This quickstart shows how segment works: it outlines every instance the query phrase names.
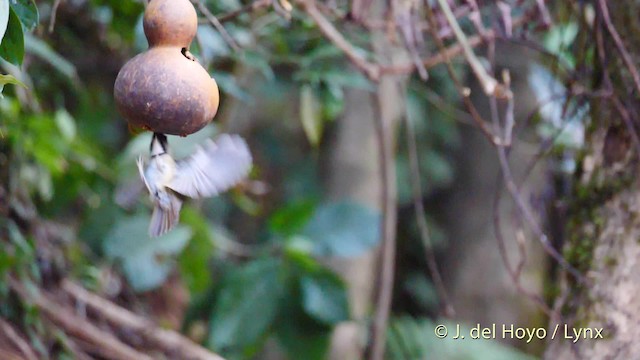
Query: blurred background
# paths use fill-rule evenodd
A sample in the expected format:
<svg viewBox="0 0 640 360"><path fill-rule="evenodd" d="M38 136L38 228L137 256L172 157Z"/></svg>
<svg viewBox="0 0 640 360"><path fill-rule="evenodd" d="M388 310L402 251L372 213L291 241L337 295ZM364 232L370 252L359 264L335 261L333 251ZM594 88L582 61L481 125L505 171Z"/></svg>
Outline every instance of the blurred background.
<svg viewBox="0 0 640 360"><path fill-rule="evenodd" d="M136 358L145 354L154 358L207 358L207 350L229 359L350 359L382 357L388 359L533 359L543 356L545 340L498 339L463 341L434 337L435 325L444 324L453 332L457 323L466 331L477 326L546 327L566 264L550 259L546 243L560 250L565 233L566 197L573 193L571 182L585 144L585 128L589 122L589 103L564 84L589 78L584 63L595 53L576 58L577 45L590 41L578 28L592 26L595 6L573 1L547 8L542 1L397 1L391 14L384 1L195 1L199 17L198 35L189 49L220 85L221 105L213 123L187 138L168 137L176 159L192 153L197 145L222 133L238 133L248 141L255 162L248 180L219 197L185 202L178 227L156 240L146 235L152 207L147 194L133 191L140 182L134 159L147 154L151 134L130 128L114 107L113 82L124 63L148 47L142 28L143 2L106 0L0 1L0 19L9 25L0 47L0 85L5 84L0 101L0 273L0 316L5 335L0 337L1 358ZM470 59L510 90L512 99L486 93ZM450 8L476 54L466 57L444 7ZM478 118L496 138L510 139L508 148L492 143L478 126ZM163 341L159 329L166 329L174 338ZM517 191L511 194L508 180L516 179Z"/></svg>

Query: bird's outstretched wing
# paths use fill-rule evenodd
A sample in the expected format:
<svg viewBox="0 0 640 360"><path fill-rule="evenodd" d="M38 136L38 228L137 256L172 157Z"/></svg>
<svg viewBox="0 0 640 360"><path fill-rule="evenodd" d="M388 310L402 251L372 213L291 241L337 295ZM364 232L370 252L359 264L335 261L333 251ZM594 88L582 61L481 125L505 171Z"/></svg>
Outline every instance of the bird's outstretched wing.
<svg viewBox="0 0 640 360"><path fill-rule="evenodd" d="M208 197L216 195L235 185L246 177L251 167L252 159L249 149L244 139L237 135L222 134L216 141L208 140L203 147L199 147L194 154L178 162L175 176L168 187L180 194L193 198Z"/></svg>
<svg viewBox="0 0 640 360"><path fill-rule="evenodd" d="M179 221L179 217L182 201L177 195L168 192L169 200L169 208L164 209L156 203L154 208L148 230L150 237L154 238L163 235L173 228Z"/></svg>

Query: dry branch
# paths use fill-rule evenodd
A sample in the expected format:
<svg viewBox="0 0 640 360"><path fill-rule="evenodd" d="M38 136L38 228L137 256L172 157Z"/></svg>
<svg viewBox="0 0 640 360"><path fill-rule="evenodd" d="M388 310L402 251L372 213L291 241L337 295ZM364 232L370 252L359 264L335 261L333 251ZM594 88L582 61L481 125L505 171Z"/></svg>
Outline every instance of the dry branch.
<svg viewBox="0 0 640 360"><path fill-rule="evenodd" d="M161 348L166 352L174 352L190 359L213 360L223 360L223 358L194 343L184 336L173 331L159 328L154 323L127 310L118 306L111 302L95 294L88 291L79 285L65 278L62 283L62 289L78 302L86 305L94 311L98 313L111 323L120 327L124 327L134 331L150 342Z"/></svg>
<svg viewBox="0 0 640 360"><path fill-rule="evenodd" d="M380 77L380 67L375 64L371 63L361 56L343 35L335 27L318 9L313 0L302 0L301 2L306 12L316 23L323 34L338 48L344 52L351 62L368 76L372 81L378 81Z"/></svg>
<svg viewBox="0 0 640 360"><path fill-rule="evenodd" d="M423 202L423 197L422 184L418 157L417 138L413 124L409 117L405 115L406 136L410 165L410 177L412 189L413 201L415 215L420 235L425 252L425 258L430 275L437 292L444 317L453 318L455 315L455 310L446 290L433 250L429 226L428 226L426 213Z"/></svg>
<svg viewBox="0 0 640 360"><path fill-rule="evenodd" d="M439 5L444 14L446 19L454 33L458 42L461 46L466 59L481 85L486 95L492 96L498 94L500 86L496 79L489 75L474 53L470 44L469 44L466 36L460 27L447 1L445 0L438 0Z"/></svg>
<svg viewBox="0 0 640 360"><path fill-rule="evenodd" d="M38 294L33 294L25 288L23 284L14 278L9 278L9 286L13 290L25 301L33 304L43 312L46 317L72 335L96 345L102 351L101 355L114 360L151 360L151 357L139 352L128 345L122 342L110 333L100 329L86 319L79 316L62 305L56 302L47 295L44 291L40 290Z"/></svg>
<svg viewBox="0 0 640 360"><path fill-rule="evenodd" d="M36 360L38 359L36 355L27 342L17 332L10 323L0 318L0 329L2 330L2 334L7 338L19 349L22 354L22 358L29 360Z"/></svg>
<svg viewBox="0 0 640 360"><path fill-rule="evenodd" d="M211 13L207 7L199 0L194 0L194 2L200 11L206 18L218 31L227 44L236 52L240 50L240 47L233 37L227 31L217 17Z"/></svg>
<svg viewBox="0 0 640 360"><path fill-rule="evenodd" d="M380 175L382 182L381 192L382 222L381 230L382 236L380 274L380 286L377 297L376 310L372 326L372 340L370 360L382 360L384 356L388 320L391 307L395 268L396 244L397 200L397 192L395 174L396 163L393 136L393 131L384 117L381 95L379 91L371 95L374 104L376 129L379 152Z"/></svg>

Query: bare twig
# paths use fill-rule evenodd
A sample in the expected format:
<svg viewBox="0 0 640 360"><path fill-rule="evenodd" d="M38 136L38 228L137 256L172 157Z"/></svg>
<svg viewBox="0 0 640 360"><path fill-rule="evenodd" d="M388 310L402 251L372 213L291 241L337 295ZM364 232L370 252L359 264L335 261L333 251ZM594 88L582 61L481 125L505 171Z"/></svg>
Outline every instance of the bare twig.
<svg viewBox="0 0 640 360"><path fill-rule="evenodd" d="M27 342L17 332L10 323L9 323L0 317L0 328L2 331L3 335L7 337L18 349L21 353L24 358L28 360L37 360L38 358Z"/></svg>
<svg viewBox="0 0 640 360"><path fill-rule="evenodd" d="M224 23L228 21L232 20L241 15L245 13L256 11L256 10L267 7L271 4L271 0L257 0L253 2L242 7L238 9L222 15L217 17L217 18L220 23Z"/></svg>
<svg viewBox="0 0 640 360"><path fill-rule="evenodd" d="M78 316L61 305L52 300L44 291L40 291L39 294L32 294L17 280L13 278L9 278L9 285L22 299L35 305L49 318L55 323L69 333L79 338L81 338L97 346L103 351L101 355L113 360L139 360L146 360L151 358L144 354L123 343L113 335L98 328L94 325L83 318Z"/></svg>
<svg viewBox="0 0 640 360"><path fill-rule="evenodd" d="M608 91L609 99L625 124L633 142L637 152L640 156L640 139L631 116L613 90L612 82L607 65L607 58L603 35L600 27L596 29L596 45L598 56L602 70L603 85ZM602 9L601 15L608 30L614 39L617 39L616 43L621 40L611 22L606 5L601 3ZM634 81L638 90L638 94L640 94L640 88L638 88L637 71L631 62L627 65L629 70L634 76ZM618 46L619 51L624 58L629 55L621 42Z"/></svg>
<svg viewBox="0 0 640 360"><path fill-rule="evenodd" d="M503 142L505 147L510 147L512 143L512 139L513 129L515 125L514 110L514 105L513 96L507 100L507 108L505 111L505 122L504 129ZM511 82L509 71L505 69L503 72L503 81L506 87L510 88L510 80Z"/></svg>
<svg viewBox="0 0 640 360"><path fill-rule="evenodd" d="M442 54L444 54L444 61L447 66L447 71L463 101L476 125L492 144L499 146L502 146L502 141L499 136L493 133L481 116L469 98L470 90L462 85L456 74L454 69L451 63L449 55L446 51L446 47L442 41L437 35L436 29L437 27L437 23L432 10L427 1L425 7L430 26L432 37L437 46Z"/></svg>
<svg viewBox="0 0 640 360"><path fill-rule="evenodd" d="M524 245L524 234L520 228L517 230L516 239L519 251L519 258L515 270L510 263L500 220L500 206L502 190L501 184L503 179L499 176L496 182L496 189L493 207L493 224L499 252L508 274L516 288L516 290L534 302L545 314L550 314L550 309L541 297L537 294L528 290L523 287L520 280L522 270L526 262L526 249ZM512 140L512 130L514 122L514 102L512 97L508 101L505 119L505 124L504 137L505 147L500 147L506 153L506 148L510 147ZM497 99L494 97L490 97L489 102L492 124L495 132L500 133L501 129L500 121L498 113ZM488 58L491 64L491 69L495 68L495 42L489 42ZM505 86L510 86L510 79L507 74L503 74L505 81Z"/></svg>
<svg viewBox="0 0 640 360"><path fill-rule="evenodd" d="M49 19L48 33L53 33L55 25L57 13L58 8L61 2L61 0L54 0L54 2L51 9L51 13Z"/></svg>
<svg viewBox="0 0 640 360"><path fill-rule="evenodd" d="M638 71L619 34L615 28L611 20L606 2L606 0L598 0L599 7L601 11L602 18L609 33L613 39L617 49L621 56L633 79L636 88L637 94L635 95L640 95L640 75Z"/></svg>
<svg viewBox="0 0 640 360"><path fill-rule="evenodd" d="M94 311L98 313L110 322L127 328L132 330L139 334L149 341L160 347L165 351L172 352L177 352L180 356L191 359L214 360L223 360L222 357L212 353L181 335L176 332L159 328L150 321L114 304L103 298L86 290L82 287L74 283L67 279L62 281L62 289L79 302L85 304Z"/></svg>
<svg viewBox="0 0 640 360"><path fill-rule="evenodd" d="M12 351L8 350L0 349L0 358L4 360L23 360L19 353L16 353Z"/></svg>
<svg viewBox="0 0 640 360"><path fill-rule="evenodd" d="M367 77L373 81L378 81L381 74L380 67L375 64L371 63L361 56L356 50L348 41L318 9L313 0L300 0L306 12L315 22L318 26L321 32L337 47L342 50L352 63L360 70L364 72Z"/></svg>
<svg viewBox="0 0 640 360"><path fill-rule="evenodd" d="M510 5L503 1L498 1L497 4L498 10L500 11L504 27L506 37L510 39L513 35L513 23L511 15L511 10L512 10Z"/></svg>
<svg viewBox="0 0 640 360"><path fill-rule="evenodd" d="M473 120L469 114L451 104L444 98L433 90L429 88L424 90L425 100L435 107L437 109L449 117L462 124L467 125L473 126L474 124Z"/></svg>
<svg viewBox="0 0 640 360"><path fill-rule="evenodd" d="M502 228L499 210L502 195L502 176L498 175L493 207L493 221L495 234L498 245L498 250L509 276L516 287L517 291L524 295L536 304L545 314L549 315L551 314L551 310L545 302L539 295L524 288L521 283L519 272L513 269L510 263L506 247L506 242L502 233Z"/></svg>
<svg viewBox="0 0 640 360"><path fill-rule="evenodd" d="M625 108L620 100L615 96L611 96L611 102L613 103L614 107L621 117L626 126L635 147L638 155L640 155L640 139L637 132L630 115L626 108Z"/></svg>
<svg viewBox="0 0 640 360"><path fill-rule="evenodd" d="M493 207L493 218L494 230L498 246L499 252L509 276L516 287L517 291L523 294L532 301L544 312L550 316L551 310L539 295L524 288L521 283L520 279L522 270L526 262L526 252L524 234L521 229L517 229L516 240L519 251L519 260L515 269L512 267L508 257L505 240L502 233L502 229L500 221L500 204L502 192L503 177L498 176L496 190ZM514 104L513 97L508 99L505 120L505 143L511 144L511 137L514 120ZM490 96L489 101L492 122L495 131L500 132L500 121L498 112L497 99ZM489 58L493 69L495 66L495 43L491 42L489 49ZM505 73L505 85L510 86L510 78ZM506 157L508 147L498 147ZM506 172L502 171L503 175Z"/></svg>
<svg viewBox="0 0 640 360"><path fill-rule="evenodd" d="M545 4L545 0L536 0L536 2L538 9L539 13L540 13L545 27L550 27L552 24L551 18L548 10Z"/></svg>
<svg viewBox="0 0 640 360"><path fill-rule="evenodd" d="M468 16L469 20L471 20L479 35L483 37L486 32L486 28L484 26L482 22L482 18L479 7L476 0L466 0L466 4L467 3L471 10Z"/></svg>
<svg viewBox="0 0 640 360"><path fill-rule="evenodd" d="M446 62L455 57L463 53L463 49L461 45L457 43L455 44L441 49L434 55L421 61L424 65L425 69L429 69ZM381 72L384 74L393 74L398 75L409 74L416 69L416 65L412 62L407 64L391 65L381 65ZM471 37L469 41L470 45L474 47L483 44L483 39L478 35ZM489 32L491 38L494 36L492 32Z"/></svg>
<svg viewBox="0 0 640 360"><path fill-rule="evenodd" d="M228 45L236 52L240 51L240 47L233 37L230 35L221 23L216 16L214 16L204 4L199 0L192 0L196 5L200 11L207 19L218 31Z"/></svg>
<svg viewBox="0 0 640 360"><path fill-rule="evenodd" d="M443 311L445 317L453 318L455 315L455 310L448 296L434 255L429 228L427 223L426 214L423 203L423 195L416 140L416 136L412 121L405 115L406 135L410 164L411 180L413 195L414 210L416 214L416 220L420 233L425 252L425 257L430 274L438 295Z"/></svg>
<svg viewBox="0 0 640 360"><path fill-rule="evenodd" d="M508 161L506 148L501 146L496 146L496 150L498 154L499 163L505 184L520 213L535 235L537 237L543 248L554 260L574 277L579 283L586 283L586 279L577 269L567 262L564 258L552 245L536 219L532 211L523 199L520 191L514 180ZM508 110L513 111L513 107L508 105ZM492 97L491 102L496 100ZM507 101L513 101L512 98Z"/></svg>
<svg viewBox="0 0 640 360"><path fill-rule="evenodd" d="M414 13L413 2L407 2L397 7L396 24L400 31L406 47L410 54L413 62L417 68L420 78L424 81L428 81L428 73L422 61L417 47L418 43L418 30L414 20Z"/></svg>
<svg viewBox="0 0 640 360"><path fill-rule="evenodd" d="M486 94L489 95L502 97L507 95L503 95L504 92L499 83L491 76L487 72L476 56L465 35L457 21L447 1L448 0L437 0L440 7L446 19L453 31L459 44L462 46L464 56L477 78Z"/></svg>
<svg viewBox="0 0 640 360"><path fill-rule="evenodd" d="M422 60L423 63L426 69L430 69L436 66L446 62L463 53L463 48L457 41L456 43L447 47L440 48L438 52L432 56ZM493 29L487 29L483 35L474 35L466 39L470 47L474 48L480 45L488 43L495 39L501 39L499 33ZM381 71L383 74L387 73L400 75L411 73L415 68L415 64L411 63L412 64L403 64L391 66L387 65L381 65ZM513 20L513 26L519 26L529 21L527 17L522 16ZM543 48L538 48L539 51L547 51ZM516 41L508 37L508 40L516 42ZM430 30L428 26L425 30Z"/></svg>
<svg viewBox="0 0 640 360"><path fill-rule="evenodd" d="M66 335L63 330L48 319L43 319L46 329L45 331L49 333L56 334L55 338L69 354L75 360L93 360L95 359L88 354L90 353L94 355L99 354L101 351L93 345L90 346L89 343L84 342L84 348L78 342L79 339Z"/></svg>
<svg viewBox="0 0 640 360"><path fill-rule="evenodd" d="M372 346L369 360L383 360L386 341L386 333L392 298L395 268L396 240L396 222L397 218L396 205L397 200L395 170L395 159L392 141L393 131L389 119L384 118L385 115L382 110L382 92L379 91L372 95L374 107L377 133L382 184L382 207L383 215L381 229L382 233L381 266L380 286L377 299L376 311L373 323Z"/></svg>

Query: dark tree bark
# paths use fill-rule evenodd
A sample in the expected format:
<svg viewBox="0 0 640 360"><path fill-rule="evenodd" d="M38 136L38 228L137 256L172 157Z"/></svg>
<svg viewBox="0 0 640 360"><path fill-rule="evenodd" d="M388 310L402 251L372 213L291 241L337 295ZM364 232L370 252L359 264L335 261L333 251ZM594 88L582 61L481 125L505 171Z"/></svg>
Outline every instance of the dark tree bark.
<svg viewBox="0 0 640 360"><path fill-rule="evenodd" d="M573 195L570 199L565 256L578 269L585 274L585 282L580 282L573 278L566 278L561 283L561 290L555 306L561 316L550 324L550 332L559 324L557 339L550 342L545 359L636 359L640 353L640 300L637 296L640 292L640 220L640 183L638 179L638 157L637 126L640 109L637 99L638 83L632 79L640 57L640 43L637 15L640 10L640 2L633 0L612 2L595 1L596 17L593 27L586 21L581 23L582 28L597 44L597 51L590 66L595 70L592 82L606 90L611 90L611 96L591 99L591 126L587 136L586 149L575 177ZM593 330L573 343L573 329L601 328L603 338L591 339L597 332ZM629 53L629 61L624 61L624 51ZM621 41L616 42L616 33L620 35ZM602 10L608 3L609 11ZM568 330L565 336L565 323Z"/></svg>

